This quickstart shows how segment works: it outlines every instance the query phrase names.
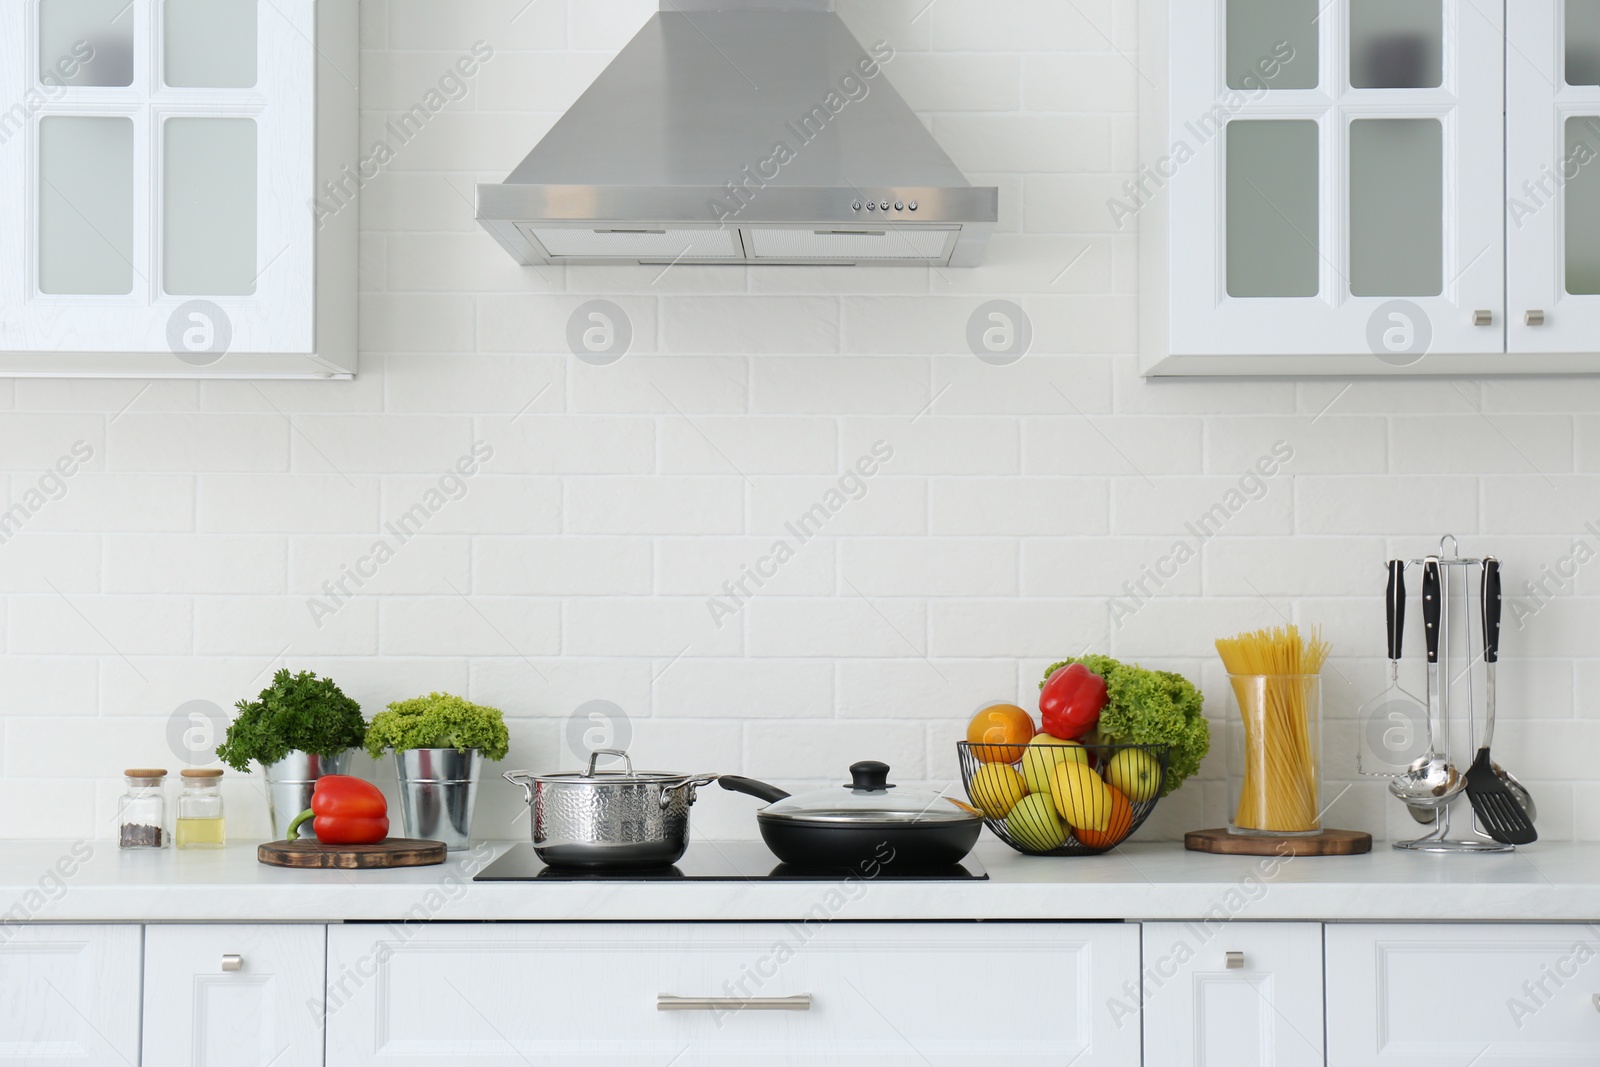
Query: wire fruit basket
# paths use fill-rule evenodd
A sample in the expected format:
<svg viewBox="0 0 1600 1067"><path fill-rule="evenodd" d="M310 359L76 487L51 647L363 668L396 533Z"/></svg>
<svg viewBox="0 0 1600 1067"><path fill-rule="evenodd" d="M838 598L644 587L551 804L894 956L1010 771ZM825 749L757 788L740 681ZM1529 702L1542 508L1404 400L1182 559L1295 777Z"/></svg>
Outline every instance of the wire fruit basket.
<svg viewBox="0 0 1600 1067"><path fill-rule="evenodd" d="M1009 846L1027 855L1062 856L1097 855L1111 850L1138 830L1155 808L1166 780L1169 752L1168 746L1127 744L1033 744L1015 745L957 742L962 780L971 804L983 812L987 827Z"/></svg>

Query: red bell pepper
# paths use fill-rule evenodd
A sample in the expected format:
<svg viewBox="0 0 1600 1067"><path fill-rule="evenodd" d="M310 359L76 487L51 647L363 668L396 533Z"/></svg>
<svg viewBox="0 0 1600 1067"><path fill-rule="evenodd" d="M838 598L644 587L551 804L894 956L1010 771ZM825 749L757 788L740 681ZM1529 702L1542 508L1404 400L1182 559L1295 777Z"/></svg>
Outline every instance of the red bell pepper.
<svg viewBox="0 0 1600 1067"><path fill-rule="evenodd" d="M386 799L378 788L365 780L346 775L325 775L317 779L310 808L295 818L288 828L287 840L298 840L300 825L314 817L313 828L319 842L332 845L373 844L385 840L389 827Z"/></svg>
<svg viewBox="0 0 1600 1067"><path fill-rule="evenodd" d="M1059 739L1076 740L1094 728L1107 701L1107 684L1104 678L1092 672L1082 664L1071 664L1054 672L1042 688L1040 697L1041 727L1044 732Z"/></svg>

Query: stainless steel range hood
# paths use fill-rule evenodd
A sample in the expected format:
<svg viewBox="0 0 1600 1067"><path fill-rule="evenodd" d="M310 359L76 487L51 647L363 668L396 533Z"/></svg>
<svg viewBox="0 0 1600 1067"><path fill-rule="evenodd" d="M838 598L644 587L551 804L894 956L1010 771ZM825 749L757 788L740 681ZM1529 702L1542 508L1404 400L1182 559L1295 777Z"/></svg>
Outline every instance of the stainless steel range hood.
<svg viewBox="0 0 1600 1067"><path fill-rule="evenodd" d="M863 48L826 0L665 0L656 14L504 183L478 186L478 221L522 264L839 264L975 266L998 220L998 189L971 186L888 80L895 61L892 42Z"/></svg>

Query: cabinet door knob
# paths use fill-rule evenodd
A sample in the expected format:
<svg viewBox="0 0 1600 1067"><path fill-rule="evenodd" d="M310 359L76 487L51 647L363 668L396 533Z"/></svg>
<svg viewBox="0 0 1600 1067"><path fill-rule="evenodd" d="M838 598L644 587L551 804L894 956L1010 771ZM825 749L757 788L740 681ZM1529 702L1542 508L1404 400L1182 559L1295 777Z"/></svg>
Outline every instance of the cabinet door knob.
<svg viewBox="0 0 1600 1067"><path fill-rule="evenodd" d="M1546 317L1544 310L1534 309L1526 312L1525 317L1525 322L1528 327L1537 327L1545 325Z"/></svg>
<svg viewBox="0 0 1600 1067"><path fill-rule="evenodd" d="M1229 969L1243 969L1245 965L1245 957L1243 952L1239 951L1228 951L1226 954L1226 967Z"/></svg>
<svg viewBox="0 0 1600 1067"><path fill-rule="evenodd" d="M1494 313L1490 310L1480 310L1474 311L1472 321L1474 326L1479 327L1485 327L1493 325L1494 319Z"/></svg>
<svg viewBox="0 0 1600 1067"><path fill-rule="evenodd" d="M221 970L224 972L236 972L242 970L243 962L242 956L238 954L223 954L221 962Z"/></svg>

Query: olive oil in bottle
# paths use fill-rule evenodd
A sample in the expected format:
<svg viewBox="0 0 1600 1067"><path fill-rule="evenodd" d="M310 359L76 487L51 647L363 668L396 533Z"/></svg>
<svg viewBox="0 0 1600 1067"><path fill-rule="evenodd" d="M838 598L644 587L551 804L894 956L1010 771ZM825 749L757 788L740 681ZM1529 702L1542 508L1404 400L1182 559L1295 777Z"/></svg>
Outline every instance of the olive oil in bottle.
<svg viewBox="0 0 1600 1067"><path fill-rule="evenodd" d="M222 848L225 844L225 824L223 818L179 818L176 823L176 849L213 849Z"/></svg>
<svg viewBox="0 0 1600 1067"><path fill-rule="evenodd" d="M175 845L177 849L222 849L225 844L225 824L219 786L222 771L213 769L186 769L181 772L183 783L183 790L178 799L178 816L176 822Z"/></svg>

